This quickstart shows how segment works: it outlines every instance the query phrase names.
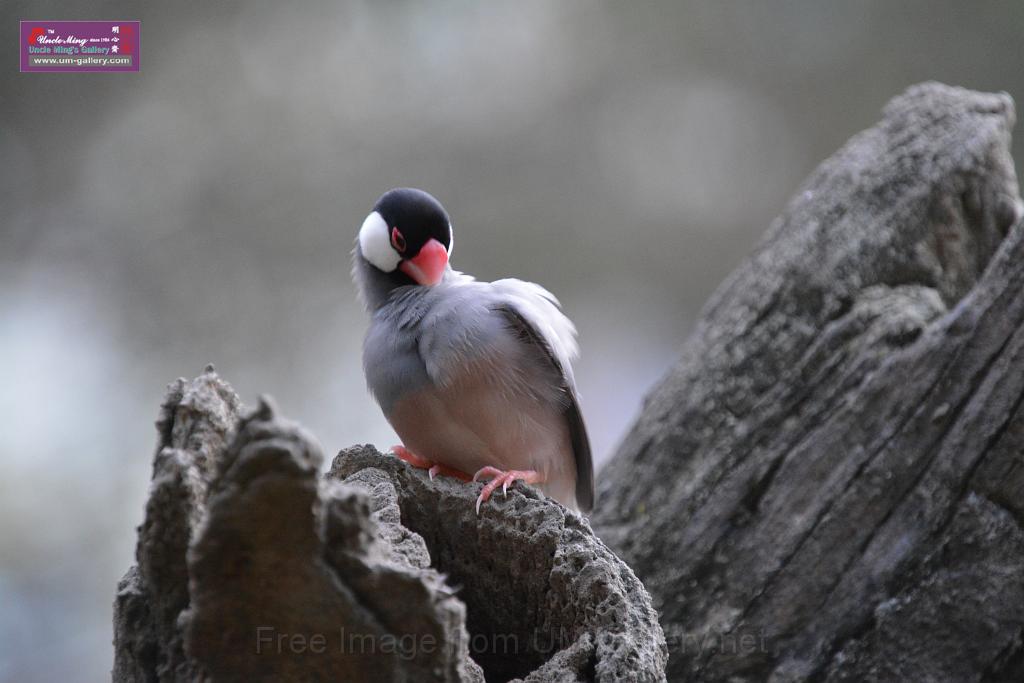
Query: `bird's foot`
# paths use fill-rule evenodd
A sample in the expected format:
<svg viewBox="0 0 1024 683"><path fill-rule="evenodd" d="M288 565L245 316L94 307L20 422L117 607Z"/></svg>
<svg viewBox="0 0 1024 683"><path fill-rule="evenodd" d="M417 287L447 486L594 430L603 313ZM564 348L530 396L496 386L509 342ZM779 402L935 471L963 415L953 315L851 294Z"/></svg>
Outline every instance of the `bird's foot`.
<svg viewBox="0 0 1024 683"><path fill-rule="evenodd" d="M433 480L435 476L439 474L459 479L466 482L471 481L471 477L466 473L462 471L421 457L413 453L401 445L391 447L391 451L401 460L419 469L427 469L430 479Z"/></svg>
<svg viewBox="0 0 1024 683"><path fill-rule="evenodd" d="M490 481L484 486L476 502L476 511L478 515L482 503L487 501L498 486L502 487L503 495L507 496L507 487L517 480L530 484L543 483L543 480L539 473L533 470L511 470L503 471L495 467L487 466L477 471L472 478L474 482L486 477L491 477Z"/></svg>

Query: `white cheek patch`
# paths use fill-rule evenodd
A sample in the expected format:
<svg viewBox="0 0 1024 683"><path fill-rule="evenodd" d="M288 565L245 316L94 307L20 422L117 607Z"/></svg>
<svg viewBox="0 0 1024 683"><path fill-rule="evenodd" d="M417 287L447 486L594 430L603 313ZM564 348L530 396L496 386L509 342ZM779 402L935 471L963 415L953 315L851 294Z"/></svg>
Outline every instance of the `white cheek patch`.
<svg viewBox="0 0 1024 683"><path fill-rule="evenodd" d="M450 260L451 256L454 246L454 230L449 222L449 243L447 251Z"/></svg>
<svg viewBox="0 0 1024 683"><path fill-rule="evenodd" d="M364 258L381 271L386 272L393 272L398 266L402 258L391 245L389 226L378 212L374 211L364 220L358 235L360 249Z"/></svg>

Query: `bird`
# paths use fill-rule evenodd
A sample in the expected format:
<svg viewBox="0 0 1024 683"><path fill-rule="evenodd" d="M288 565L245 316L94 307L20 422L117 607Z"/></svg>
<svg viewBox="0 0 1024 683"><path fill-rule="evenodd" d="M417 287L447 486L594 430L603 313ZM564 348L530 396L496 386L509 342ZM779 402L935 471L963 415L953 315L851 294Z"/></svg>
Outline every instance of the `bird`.
<svg viewBox="0 0 1024 683"><path fill-rule="evenodd" d="M594 499L594 478L591 450L571 363L578 354L575 327L562 311L558 299L540 285L512 278L483 282L451 268L450 260L455 237L449 215L439 201L427 192L412 188L394 188L381 195L361 225L353 252L352 275L361 300L371 318L363 344L363 365L369 390L402 442L391 451L411 466L428 470L431 479L440 474L467 482L486 481L476 501L476 514L500 485L504 494L515 481L537 485L543 493L575 512L590 512Z"/></svg>

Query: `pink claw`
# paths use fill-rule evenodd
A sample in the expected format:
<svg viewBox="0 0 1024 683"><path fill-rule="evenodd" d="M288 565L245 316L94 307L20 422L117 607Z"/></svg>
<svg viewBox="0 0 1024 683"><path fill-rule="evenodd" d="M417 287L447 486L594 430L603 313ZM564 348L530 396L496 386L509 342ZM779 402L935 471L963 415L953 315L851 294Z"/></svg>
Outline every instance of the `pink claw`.
<svg viewBox="0 0 1024 683"><path fill-rule="evenodd" d="M410 451L401 445L395 445L390 449L399 459L411 465L416 468L425 469L432 467L434 463L426 459L420 457Z"/></svg>
<svg viewBox="0 0 1024 683"><path fill-rule="evenodd" d="M502 487L503 495L507 496L507 487L518 479L529 484L542 483L542 477L534 470L513 470L503 471L491 466L487 466L477 471L473 477L473 481L478 481L480 477L493 477L483 488L476 502L476 513L479 514L481 504L487 501L498 486Z"/></svg>
<svg viewBox="0 0 1024 683"><path fill-rule="evenodd" d="M428 470L428 475L432 481L438 473L439 474L459 479L466 482L470 481L470 476L466 473L454 468L421 457L413 453L401 445L391 447L391 451L401 460L409 464L415 468Z"/></svg>
<svg viewBox="0 0 1024 683"><path fill-rule="evenodd" d="M505 472L494 467L490 466L485 466L476 472L473 476L472 481L477 482L481 476L489 476L492 478L499 477L505 474Z"/></svg>

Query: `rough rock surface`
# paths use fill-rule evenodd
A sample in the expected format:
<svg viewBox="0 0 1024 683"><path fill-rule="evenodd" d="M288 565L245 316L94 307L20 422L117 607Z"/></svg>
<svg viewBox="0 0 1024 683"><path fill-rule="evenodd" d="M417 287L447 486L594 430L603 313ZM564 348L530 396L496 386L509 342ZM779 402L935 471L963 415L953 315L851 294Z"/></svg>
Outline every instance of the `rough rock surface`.
<svg viewBox="0 0 1024 683"><path fill-rule="evenodd" d="M641 417L602 476L593 524L604 540L633 567L653 595L669 645L670 680L742 681L835 680L1024 680L1024 412L1024 237L1016 177L1008 150L1014 111L1010 97L924 83L891 101L878 125L856 136L809 177L753 255L712 296L678 364L648 397Z"/></svg>
<svg viewBox="0 0 1024 683"><path fill-rule="evenodd" d="M278 417L267 400L243 418L238 398L210 367L200 378L173 383L162 410L152 486L137 546L137 563L121 581L115 603L115 681L483 681L525 676L527 681L662 680L666 657L664 639L648 596L637 579L594 535L584 520L530 491L511 490L507 501L491 501L477 518L472 507L479 485L468 486L442 478L432 481L393 458L364 447L342 452L328 478L320 478L321 450L301 428Z"/></svg>
<svg viewBox="0 0 1024 683"><path fill-rule="evenodd" d="M389 502L396 495L403 525L424 539L435 567L445 573L469 608L467 625L472 636L471 654L496 681L522 676L528 681L625 681L661 679L665 663L665 642L646 591L632 572L594 535L587 521L531 488L515 485L504 499L498 493L475 514L475 502L480 487L440 476L432 481L424 473L366 446L343 450L334 461L330 476L374 490L385 487Z"/></svg>

